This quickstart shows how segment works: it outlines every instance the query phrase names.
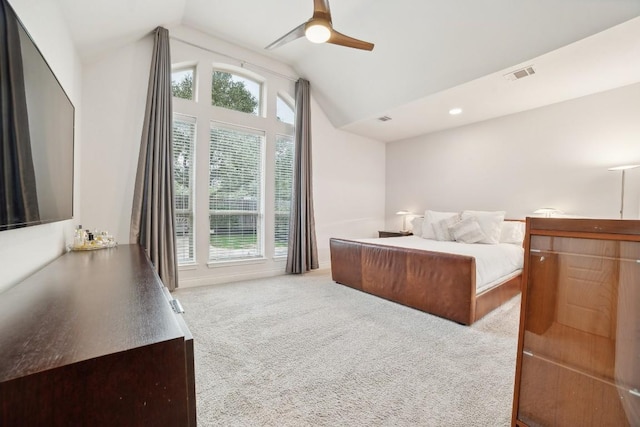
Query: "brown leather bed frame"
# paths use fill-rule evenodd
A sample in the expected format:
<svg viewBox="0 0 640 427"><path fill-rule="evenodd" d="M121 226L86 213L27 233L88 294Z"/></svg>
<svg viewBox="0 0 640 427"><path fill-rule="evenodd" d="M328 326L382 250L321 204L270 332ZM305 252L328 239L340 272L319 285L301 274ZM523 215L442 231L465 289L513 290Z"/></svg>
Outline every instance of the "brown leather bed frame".
<svg viewBox="0 0 640 427"><path fill-rule="evenodd" d="M332 279L338 283L432 314L466 325L471 324L519 293L521 288L521 274L477 295L475 281L475 257L372 244L331 237L330 244Z"/></svg>

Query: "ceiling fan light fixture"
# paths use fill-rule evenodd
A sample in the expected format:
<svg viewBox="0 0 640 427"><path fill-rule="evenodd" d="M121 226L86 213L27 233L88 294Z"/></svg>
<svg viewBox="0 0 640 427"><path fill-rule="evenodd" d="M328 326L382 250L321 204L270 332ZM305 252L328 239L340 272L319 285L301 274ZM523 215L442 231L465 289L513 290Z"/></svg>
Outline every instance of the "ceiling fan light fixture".
<svg viewBox="0 0 640 427"><path fill-rule="evenodd" d="M315 20L308 23L305 28L305 35L308 40L314 43L324 43L328 41L331 35L331 31L328 25L324 22L317 20Z"/></svg>
<svg viewBox="0 0 640 427"><path fill-rule="evenodd" d="M312 17L307 20L264 48L268 50L273 49L298 39L306 36L309 41L315 43L328 43L340 46L369 51L373 50L374 44L345 35L333 29L331 15L329 7L329 0L313 0L314 10Z"/></svg>

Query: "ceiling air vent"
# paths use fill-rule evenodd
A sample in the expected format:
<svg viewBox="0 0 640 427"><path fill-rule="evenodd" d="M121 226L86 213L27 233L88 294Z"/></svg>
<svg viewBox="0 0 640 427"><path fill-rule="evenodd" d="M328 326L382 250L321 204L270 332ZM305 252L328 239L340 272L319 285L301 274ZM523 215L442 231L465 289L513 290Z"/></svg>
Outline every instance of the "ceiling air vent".
<svg viewBox="0 0 640 427"><path fill-rule="evenodd" d="M378 117L380 118L376 119L382 122L385 122L391 120L392 120L392 118L388 116L384 115L386 116Z"/></svg>
<svg viewBox="0 0 640 427"><path fill-rule="evenodd" d="M524 68L520 69L514 71L504 75L504 76L507 80L512 81L518 80L529 76L535 74L535 71L532 65Z"/></svg>

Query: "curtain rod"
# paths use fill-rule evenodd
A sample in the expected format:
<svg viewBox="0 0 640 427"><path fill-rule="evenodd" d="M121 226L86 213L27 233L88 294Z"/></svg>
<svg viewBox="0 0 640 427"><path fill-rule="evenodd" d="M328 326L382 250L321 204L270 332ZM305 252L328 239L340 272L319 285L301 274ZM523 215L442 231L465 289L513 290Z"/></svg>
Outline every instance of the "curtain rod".
<svg viewBox="0 0 640 427"><path fill-rule="evenodd" d="M236 61L240 62L241 66L248 65L255 68L262 70L277 76L284 78L293 82L295 82L299 79L296 77L292 77L257 64L252 63L230 55L202 46L196 44L174 36L170 36L170 38L177 41L206 51L212 53L223 56Z"/></svg>

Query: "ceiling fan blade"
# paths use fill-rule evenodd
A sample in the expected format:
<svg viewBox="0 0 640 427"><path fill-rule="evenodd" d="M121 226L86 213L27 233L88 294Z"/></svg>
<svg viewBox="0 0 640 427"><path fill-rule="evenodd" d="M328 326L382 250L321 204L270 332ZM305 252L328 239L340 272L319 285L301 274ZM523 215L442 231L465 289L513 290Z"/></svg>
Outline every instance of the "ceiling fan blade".
<svg viewBox="0 0 640 427"><path fill-rule="evenodd" d="M313 18L318 18L325 19L331 23L331 15L330 8L328 0L314 0L314 9Z"/></svg>
<svg viewBox="0 0 640 427"><path fill-rule="evenodd" d="M303 37L305 34L305 28L306 22L300 25L267 46L266 45L265 49L269 50L283 45L299 38Z"/></svg>
<svg viewBox="0 0 640 427"><path fill-rule="evenodd" d="M345 35L337 31L332 29L330 39L326 42L329 43L339 45L347 47L370 51L374 49L374 44L372 43L356 39Z"/></svg>

